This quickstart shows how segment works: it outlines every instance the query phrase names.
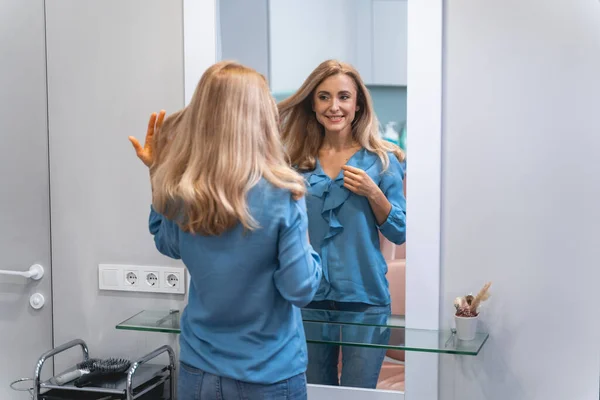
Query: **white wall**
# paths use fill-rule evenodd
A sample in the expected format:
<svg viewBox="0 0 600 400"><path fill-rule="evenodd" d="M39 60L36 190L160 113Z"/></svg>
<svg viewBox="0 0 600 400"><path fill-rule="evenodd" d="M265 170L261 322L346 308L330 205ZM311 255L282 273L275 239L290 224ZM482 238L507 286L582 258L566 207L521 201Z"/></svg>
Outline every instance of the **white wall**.
<svg viewBox="0 0 600 400"><path fill-rule="evenodd" d="M164 108L170 113L184 106L184 93L182 2L155 0L110 0L87 2L65 0L58 2L47 2L47 33L51 186L54 319L54 342L58 345L74 338L81 338L88 342L93 356L118 355L139 356L164 343L176 344L176 336L116 330L114 325L143 309L164 309L181 306L184 296L98 291L98 263L124 263L154 265L172 265L173 261L158 254L148 231L147 222L151 199L148 171L135 156L127 137L131 134L143 140L150 113ZM59 359L58 370L67 362Z"/></svg>
<svg viewBox="0 0 600 400"><path fill-rule="evenodd" d="M478 358L441 356L440 399L580 400L599 399L600 322L598 289L600 252L598 229L600 225L598 162L600 143L597 112L600 108L600 2L590 0L457 0L446 1L444 102L442 279L443 283L442 322L448 328L452 318L452 301L455 296L479 289L487 279L493 281L492 296L483 317L483 326L492 336Z"/></svg>

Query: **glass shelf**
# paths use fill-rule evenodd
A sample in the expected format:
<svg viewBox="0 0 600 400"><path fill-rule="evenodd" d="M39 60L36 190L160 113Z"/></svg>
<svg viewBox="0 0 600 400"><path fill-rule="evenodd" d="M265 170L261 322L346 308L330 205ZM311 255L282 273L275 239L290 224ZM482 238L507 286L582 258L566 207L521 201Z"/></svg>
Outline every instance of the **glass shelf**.
<svg viewBox="0 0 600 400"><path fill-rule="evenodd" d="M180 315L179 310L157 311L159 310L144 310L117 325L116 329L132 330L167 333L180 333Z"/></svg>
<svg viewBox="0 0 600 400"><path fill-rule="evenodd" d="M405 328L403 324L404 320L401 316L390 316L372 315L365 313L352 313L337 311L333 312L329 311L302 309L307 342L314 343L343 345L347 346L370 347L422 352L451 354L475 356L480 352L489 335L485 333L478 333L473 341L463 341L458 339L452 331L442 331ZM151 310L145 310L118 324L117 329L180 334L179 320L181 315L178 310L159 311Z"/></svg>

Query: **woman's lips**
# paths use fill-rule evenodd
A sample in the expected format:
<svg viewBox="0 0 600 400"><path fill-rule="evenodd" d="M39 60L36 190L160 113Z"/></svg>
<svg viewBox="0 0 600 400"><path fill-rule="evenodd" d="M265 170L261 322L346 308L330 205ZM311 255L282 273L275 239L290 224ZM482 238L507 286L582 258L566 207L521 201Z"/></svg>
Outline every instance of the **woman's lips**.
<svg viewBox="0 0 600 400"><path fill-rule="evenodd" d="M327 116L327 117L330 121L334 123L338 123L342 121L344 117L342 116Z"/></svg>

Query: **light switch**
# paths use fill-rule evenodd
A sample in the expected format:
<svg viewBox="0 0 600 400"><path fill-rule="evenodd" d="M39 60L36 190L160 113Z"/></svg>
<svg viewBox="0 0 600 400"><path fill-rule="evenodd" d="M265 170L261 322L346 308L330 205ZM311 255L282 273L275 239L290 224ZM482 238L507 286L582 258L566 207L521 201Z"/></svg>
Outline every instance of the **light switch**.
<svg viewBox="0 0 600 400"><path fill-rule="evenodd" d="M118 288L119 286L119 277L120 271L117 269L105 269L101 271L102 273L102 286L105 288Z"/></svg>

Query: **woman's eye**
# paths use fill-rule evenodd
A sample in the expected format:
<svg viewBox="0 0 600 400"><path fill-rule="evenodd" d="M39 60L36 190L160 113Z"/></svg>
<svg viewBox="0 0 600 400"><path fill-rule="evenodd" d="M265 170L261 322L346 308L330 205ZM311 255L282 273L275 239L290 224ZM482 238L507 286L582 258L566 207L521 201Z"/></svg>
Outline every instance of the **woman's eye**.
<svg viewBox="0 0 600 400"><path fill-rule="evenodd" d="M348 100L349 98L349 96L344 95L340 97L342 100Z"/></svg>

